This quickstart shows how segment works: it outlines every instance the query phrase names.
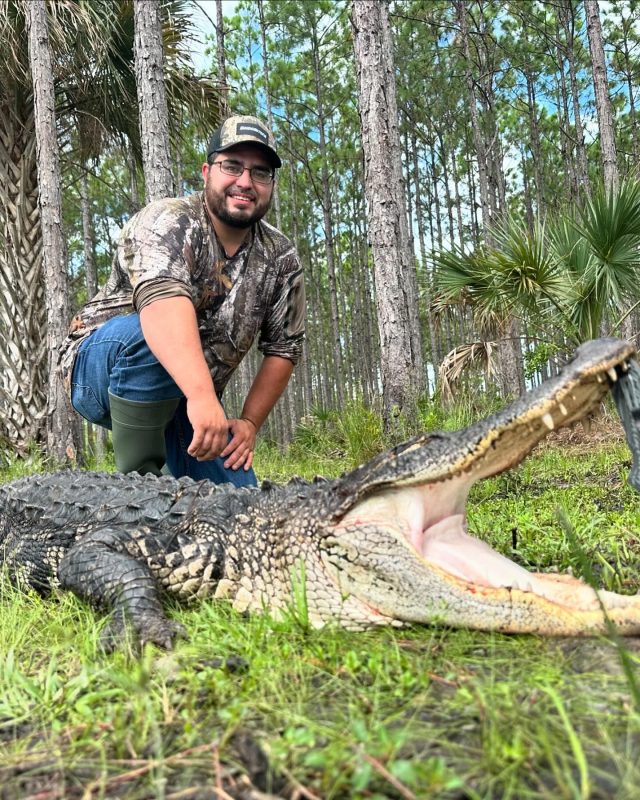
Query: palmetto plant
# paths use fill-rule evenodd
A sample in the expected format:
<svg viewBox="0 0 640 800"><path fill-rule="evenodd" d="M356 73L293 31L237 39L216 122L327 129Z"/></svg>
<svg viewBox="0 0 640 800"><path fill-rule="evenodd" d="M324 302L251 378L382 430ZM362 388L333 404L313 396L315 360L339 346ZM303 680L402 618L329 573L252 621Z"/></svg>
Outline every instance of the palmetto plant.
<svg viewBox="0 0 640 800"><path fill-rule="evenodd" d="M639 299L640 257L640 182L627 180L618 190L607 192L600 190L573 215L567 217L553 230L550 244L558 261L563 267L572 289L571 302L567 312L575 337L579 340L596 337L601 333L618 334L624 310Z"/></svg>
<svg viewBox="0 0 640 800"><path fill-rule="evenodd" d="M467 254L458 249L439 254L435 260L435 280L438 305L465 303L471 307L478 327L483 334L503 330L509 318L526 318L529 326L545 341L557 332L574 344L607 333L618 333L623 310L638 300L638 280L640 276L640 183L627 180L615 191L598 191L581 207L570 210L553 224L535 226L531 232L518 218L510 218L492 233L492 244ZM455 376L461 375L465 353L477 363L480 349L458 349L457 357L446 362L455 365ZM451 383L453 376L447 373L444 377Z"/></svg>
<svg viewBox="0 0 640 800"><path fill-rule="evenodd" d="M33 106L24 10L27 0L0 0L0 56L3 66L3 79L0 83L0 441L9 441L16 452L25 452L30 442L40 439L46 410L45 308L43 291L40 223L37 196ZM57 112L64 165L65 158L80 161L99 154L104 145L118 139L139 154L139 140L136 91L133 67L133 23L132 0L66 0L47 4L55 74ZM213 82L197 77L187 68L191 3L186 0L163 0L167 86L172 120L180 122L186 115L191 122L205 122L209 129L220 117L219 93Z"/></svg>
<svg viewBox="0 0 640 800"><path fill-rule="evenodd" d="M550 298L563 291L563 282L554 262L544 245L545 231L540 225L530 232L519 219L511 218L492 230L492 244L479 246L474 252L466 253L459 248L436 255L435 263L436 308L441 310L448 305L461 302L470 307L482 340L492 342L492 347L483 350L498 360L497 368L487 362L483 365L487 376L495 376L503 394L517 394L522 387L518 381L521 361L517 339L519 321L525 311L537 306L541 298ZM455 375L460 376L465 365L480 364L482 349L476 341L473 347L456 348L455 359L451 353L446 357L439 376L444 385L453 385L453 375L446 366L455 364ZM510 375L509 380L504 380L504 372Z"/></svg>

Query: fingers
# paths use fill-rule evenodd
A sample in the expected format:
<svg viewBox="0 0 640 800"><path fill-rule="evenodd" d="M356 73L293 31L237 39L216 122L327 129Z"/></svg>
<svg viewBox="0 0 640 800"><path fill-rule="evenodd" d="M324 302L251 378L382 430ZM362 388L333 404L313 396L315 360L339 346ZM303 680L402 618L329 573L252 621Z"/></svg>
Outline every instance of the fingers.
<svg viewBox="0 0 640 800"><path fill-rule="evenodd" d="M229 429L229 422L221 406L210 398L196 398L187 402L187 415L193 429L193 435L192 440L187 450L188 454L199 460L211 460L219 456L227 445Z"/></svg>
<svg viewBox="0 0 640 800"><path fill-rule="evenodd" d="M210 405L200 405L196 402L187 402L187 412L193 428L194 434L187 452L200 461L211 460L219 456L225 459L224 467L236 470L242 467L247 471L252 467L256 438L255 424L243 418L228 420L220 406L219 411ZM229 441L229 431L233 435Z"/></svg>
<svg viewBox="0 0 640 800"><path fill-rule="evenodd" d="M250 469L253 463L255 444L256 440L255 427L250 423L242 419L234 419L229 422L229 428L233 436L221 454L222 457L226 459L224 463L225 468L230 468L236 470L243 466L246 472Z"/></svg>
<svg viewBox="0 0 640 800"><path fill-rule="evenodd" d="M249 470L253 462L254 452L247 447L243 446L238 448L230 454L224 463L225 468L229 468L236 470L243 466L244 466L245 471Z"/></svg>
<svg viewBox="0 0 640 800"><path fill-rule="evenodd" d="M228 441L228 430L226 426L223 431L213 431L209 428L203 427L194 430L194 435L187 451L192 456L199 460L211 460L221 455Z"/></svg>

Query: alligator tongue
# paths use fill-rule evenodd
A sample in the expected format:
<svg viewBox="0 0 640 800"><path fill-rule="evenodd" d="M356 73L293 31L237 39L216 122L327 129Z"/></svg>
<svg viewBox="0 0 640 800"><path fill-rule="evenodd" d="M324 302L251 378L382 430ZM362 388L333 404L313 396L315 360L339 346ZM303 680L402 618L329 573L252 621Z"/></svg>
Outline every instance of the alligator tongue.
<svg viewBox="0 0 640 800"><path fill-rule="evenodd" d="M628 444L632 453L633 462L628 481L636 490L640 492L640 367L636 361L632 360L629 365L629 370L625 373L620 373L617 381L613 384L612 391L616 405L624 427Z"/></svg>

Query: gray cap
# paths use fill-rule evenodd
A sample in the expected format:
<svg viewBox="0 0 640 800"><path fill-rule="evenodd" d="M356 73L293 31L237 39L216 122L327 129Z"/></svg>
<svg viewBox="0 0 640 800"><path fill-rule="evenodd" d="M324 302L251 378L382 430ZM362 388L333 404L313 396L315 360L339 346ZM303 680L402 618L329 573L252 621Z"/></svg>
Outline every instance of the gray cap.
<svg viewBox="0 0 640 800"><path fill-rule="evenodd" d="M273 166L279 168L282 163L276 151L273 136L264 123L254 116L232 116L225 120L221 127L214 132L209 143L207 154L208 159L212 154L225 151L239 144L248 143L261 145L268 155Z"/></svg>

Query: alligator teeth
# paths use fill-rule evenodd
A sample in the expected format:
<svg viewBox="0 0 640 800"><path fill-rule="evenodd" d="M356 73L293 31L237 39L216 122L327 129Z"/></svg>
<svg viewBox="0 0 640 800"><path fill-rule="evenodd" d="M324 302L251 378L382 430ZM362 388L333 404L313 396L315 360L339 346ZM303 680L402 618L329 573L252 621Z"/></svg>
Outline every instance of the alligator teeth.
<svg viewBox="0 0 640 800"><path fill-rule="evenodd" d="M558 406L560 411L563 416L567 416L568 412L566 407L563 403L559 403Z"/></svg>
<svg viewBox="0 0 640 800"><path fill-rule="evenodd" d="M550 431L554 430L554 426L555 427L552 415L548 412L543 415L542 420L544 424Z"/></svg>
<svg viewBox="0 0 640 800"><path fill-rule="evenodd" d="M605 381L604 375L600 373L599 372L596 376L598 384L599 383L604 383Z"/></svg>
<svg viewBox="0 0 640 800"><path fill-rule="evenodd" d="M630 368L630 365L628 361L624 361L621 365L621 368L624 373L628 372Z"/></svg>
<svg viewBox="0 0 640 800"><path fill-rule="evenodd" d="M609 377L612 382L616 382L618 378L617 372L616 372L615 368L612 367L607 370L607 373Z"/></svg>

